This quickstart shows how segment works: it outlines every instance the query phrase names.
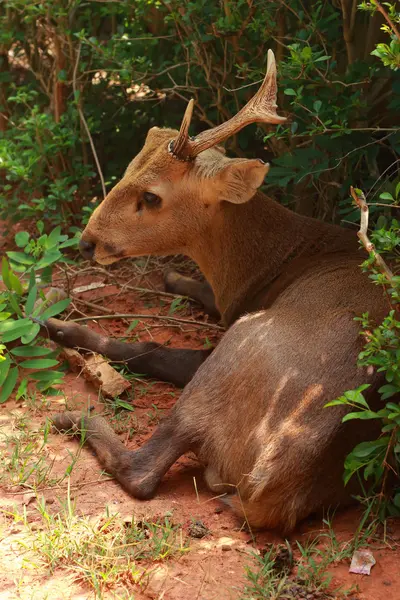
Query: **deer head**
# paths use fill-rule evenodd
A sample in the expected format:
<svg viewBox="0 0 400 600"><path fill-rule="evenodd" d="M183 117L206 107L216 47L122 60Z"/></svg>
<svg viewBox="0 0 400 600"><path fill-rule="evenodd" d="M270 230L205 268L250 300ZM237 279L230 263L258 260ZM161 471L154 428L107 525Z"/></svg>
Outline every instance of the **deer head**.
<svg viewBox="0 0 400 600"><path fill-rule="evenodd" d="M189 102L179 131L154 127L149 130L143 149L129 165L123 178L110 192L91 217L82 235L80 249L85 257L94 259L101 264L110 264L126 257L146 255L191 254L188 250L191 240L198 239L200 234L216 216L224 201L236 204L247 202L255 193L263 181L270 166L259 159L227 158L219 144L251 123L280 123L286 120L276 113L276 66L273 52L269 49L267 72L261 87L255 95L233 118L214 128L204 131L194 138L189 137L189 129L193 110L193 99Z"/></svg>

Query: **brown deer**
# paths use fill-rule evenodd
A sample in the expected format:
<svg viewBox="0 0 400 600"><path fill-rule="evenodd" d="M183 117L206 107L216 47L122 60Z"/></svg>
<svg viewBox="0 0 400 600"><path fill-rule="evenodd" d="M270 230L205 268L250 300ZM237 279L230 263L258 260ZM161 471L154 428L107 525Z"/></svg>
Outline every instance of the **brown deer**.
<svg viewBox="0 0 400 600"><path fill-rule="evenodd" d="M325 403L366 382L371 383L367 396L373 406L377 401L378 374L356 366L362 342L354 317L366 311L379 322L386 311L381 289L374 287L358 267L363 259L353 232L294 213L258 191L270 167L257 159L228 158L219 144L251 122L280 123L285 120L276 114L276 69L273 53L269 51L267 73L260 90L234 118L191 139L188 133L194 103L190 101L179 132L169 129L151 128L142 151L131 162L125 174L93 214L81 237L81 253L105 266L123 258L152 254L156 255L185 254L196 261L210 286L191 282L191 292L215 311L212 298L228 330L214 351L171 349L152 343L124 344L108 339L76 324L50 320L45 324L51 338L63 344L95 350L114 360L125 360L132 370L187 386L169 416L162 421L151 438L137 451L128 451L101 417L86 417L70 411L53 418L58 430L83 427L102 464L134 497L151 499L165 473L182 454L192 450L206 466L206 481L215 494L226 492L230 505L252 525L290 531L298 520L322 508L349 502L356 488L342 485L343 460L354 445L375 435L374 421L342 422L346 409L339 406L324 408ZM173 277L170 285L181 285L182 281Z"/></svg>

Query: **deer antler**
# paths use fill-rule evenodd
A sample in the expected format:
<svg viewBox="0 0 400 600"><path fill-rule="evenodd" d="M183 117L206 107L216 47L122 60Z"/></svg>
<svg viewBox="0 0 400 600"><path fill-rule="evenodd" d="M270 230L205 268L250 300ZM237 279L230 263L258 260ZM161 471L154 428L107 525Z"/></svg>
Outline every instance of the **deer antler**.
<svg viewBox="0 0 400 600"><path fill-rule="evenodd" d="M250 100L237 114L227 121L211 129L202 132L195 138L189 138L189 128L194 106L193 98L188 105L181 126L178 137L170 142L169 151L177 158L181 160L190 160L194 158L200 153L211 147L216 146L248 125L254 123L271 123L278 124L283 122L287 119L278 115L276 111L277 106L276 101L277 86L276 81L276 67L275 58L272 50L268 50L268 58L267 71L263 82L257 93Z"/></svg>

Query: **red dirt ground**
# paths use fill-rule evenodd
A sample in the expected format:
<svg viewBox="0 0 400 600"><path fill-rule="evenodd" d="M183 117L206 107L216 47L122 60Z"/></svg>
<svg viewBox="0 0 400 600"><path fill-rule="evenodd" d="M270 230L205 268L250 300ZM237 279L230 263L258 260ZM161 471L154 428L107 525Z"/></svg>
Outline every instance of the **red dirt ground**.
<svg viewBox="0 0 400 600"><path fill-rule="evenodd" d="M152 597L167 600L214 600L239 599L246 581L244 566L253 562L251 551L263 549L268 543L284 541L274 532L256 532L254 541L230 511L210 494L204 485L201 466L193 456L182 457L170 470L153 500L142 502L127 495L114 481L104 478L98 483L100 468L90 450L85 448L71 475L71 490L78 511L86 516L100 514L106 506L124 516L151 517L172 513L172 522L182 524L186 533L193 519L202 521L211 533L202 540L192 540L190 553L160 564L160 575L145 592L137 590L132 598ZM78 299L95 303L119 313L168 314L170 303L166 298L145 295L123 289L124 284L162 290L161 264L156 263L151 270L148 263L142 273L136 262L110 269L111 277L101 270L84 271L89 265L81 266L81 274L69 273L67 282L60 270L54 283L70 289L96 281L107 283L105 287L79 294ZM332 585L357 589L350 597L354 600L399 600L400 593L400 525L391 523L385 539L373 548L376 563L369 577L348 573L349 561L340 563L330 570L333 576ZM19 587L16 582L21 576L21 558L11 544L13 532L6 528L0 529L0 599L7 600L18 598L92 598L91 592L62 575L51 578L35 577L31 572ZM136 408L129 416L136 433L128 440L128 421L124 422L120 437L130 449L140 446L154 428L155 406L162 414L173 405L180 392L168 384L134 381L132 405ZM212 329L176 324L173 328L165 322L142 320L130 335L138 334L140 341L153 340L176 346L199 348L204 346L206 338L213 343L218 340L218 332ZM63 388L68 406L83 407L94 406L96 411L103 411L104 405L98 400L96 391L77 374L68 373ZM0 426L10 427L14 414L29 414L33 424L40 426L53 411L64 410L65 400L60 403L54 402L47 408L38 410L10 401L0 407ZM77 442L66 437L49 434L48 451L55 461L54 473L62 473L77 450ZM336 513L334 521L334 530L339 540L348 540L355 533L361 512L356 508ZM8 486L3 479L0 489L3 511L14 503L21 508L25 498L20 489ZM308 519L290 538L292 545L298 539L301 543L324 528L320 519ZM99 321L91 326L115 337L125 336L129 323L117 319ZM50 505L60 498L65 498L66 482L41 491ZM203 320L205 316L192 304L181 316ZM39 518L34 503L28 500L28 519L32 522ZM76 307L85 314L96 314L96 309L90 308L82 302L75 302ZM115 286L114 275L120 282ZM80 316L75 312L71 318Z"/></svg>

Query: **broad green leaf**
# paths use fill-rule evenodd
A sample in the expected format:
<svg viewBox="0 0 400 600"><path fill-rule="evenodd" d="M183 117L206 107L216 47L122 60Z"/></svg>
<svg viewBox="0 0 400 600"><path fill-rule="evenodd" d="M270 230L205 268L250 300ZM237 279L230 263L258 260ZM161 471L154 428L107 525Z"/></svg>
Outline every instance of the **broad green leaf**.
<svg viewBox="0 0 400 600"><path fill-rule="evenodd" d="M15 291L18 295L22 295L24 291L21 283L18 277L10 270L9 272L10 290L11 291Z"/></svg>
<svg viewBox="0 0 400 600"><path fill-rule="evenodd" d="M394 395L399 392L399 390L397 386L389 385L391 384L387 384L383 386L378 390L382 396L382 400L386 400Z"/></svg>
<svg viewBox="0 0 400 600"><path fill-rule="evenodd" d="M322 106L322 101L320 100L316 100L313 105L314 111L318 114Z"/></svg>
<svg viewBox="0 0 400 600"><path fill-rule="evenodd" d="M358 459L362 459L367 457L377 452L377 451L381 451L383 447L386 447L389 441L389 436L385 436L372 442L363 442L359 444L353 449L348 458L353 456Z"/></svg>
<svg viewBox="0 0 400 600"><path fill-rule="evenodd" d="M9 275L10 271L8 262L5 256L2 259L2 278L4 283L8 289L11 289L11 284Z"/></svg>
<svg viewBox="0 0 400 600"><path fill-rule="evenodd" d="M61 258L62 258L62 254L57 250L53 250L48 252L47 252L37 264L36 267L37 270L42 269L56 262Z"/></svg>
<svg viewBox="0 0 400 600"><path fill-rule="evenodd" d="M1 334L1 340L4 344L15 340L25 335L30 331L32 324L28 321L24 320L11 322L14 324L13 328L9 329L5 332ZM1 323L2 326L6 323Z"/></svg>
<svg viewBox="0 0 400 600"><path fill-rule="evenodd" d="M33 310L34 306L37 296L37 286L33 285L30 290L25 305L25 311L26 315L31 315L31 314Z"/></svg>
<svg viewBox="0 0 400 600"><path fill-rule="evenodd" d="M6 354L5 360L1 361L0 364L0 389L7 377L8 373L10 369L11 363L10 357Z"/></svg>
<svg viewBox="0 0 400 600"><path fill-rule="evenodd" d="M9 372L0 392L0 404L4 403L9 397L13 391L17 381L18 375L18 367L13 367Z"/></svg>
<svg viewBox="0 0 400 600"><path fill-rule="evenodd" d="M28 344L39 334L40 330L40 325L37 323L31 323L30 328L22 337L21 335L21 342L24 344Z"/></svg>
<svg viewBox="0 0 400 600"><path fill-rule="evenodd" d="M297 95L295 90L290 88L284 90L284 94L290 96L295 96Z"/></svg>
<svg viewBox="0 0 400 600"><path fill-rule="evenodd" d="M31 374L30 373L30 378L34 379L34 380L46 382L45 381L53 382L56 380L60 380L64 377L65 373L61 371L45 370L41 371L38 371Z"/></svg>
<svg viewBox="0 0 400 600"><path fill-rule="evenodd" d="M57 315L62 312L68 307L71 302L71 298L67 298L58 302L57 302L45 310L41 315L41 319L45 320L54 316Z"/></svg>
<svg viewBox="0 0 400 600"><path fill-rule="evenodd" d="M34 265L36 261L35 262L35 258L31 256L21 252L8 251L10 252L7 252L7 256L12 260L18 263L20 263L26 265Z"/></svg>
<svg viewBox="0 0 400 600"><path fill-rule="evenodd" d="M62 243L58 246L59 249L63 249L68 247L77 246L79 241L79 239L75 237L70 239L69 239Z"/></svg>
<svg viewBox="0 0 400 600"><path fill-rule="evenodd" d="M48 249L52 248L56 245L59 240L61 233L61 228L62 227L58 226L48 235L45 245L45 247Z"/></svg>
<svg viewBox="0 0 400 600"><path fill-rule="evenodd" d="M23 317L23 313L16 299L14 294L11 293L9 299L11 306L16 314L21 317Z"/></svg>
<svg viewBox="0 0 400 600"><path fill-rule="evenodd" d="M380 418L378 414L374 412L369 410L364 410L366 411L354 412L349 413L343 417L342 422L346 422L347 421L357 419L364 420Z"/></svg>
<svg viewBox="0 0 400 600"><path fill-rule="evenodd" d="M15 329L17 327L21 327L25 325L27 325L31 323L30 319L26 318L22 318L24 319L16 320L10 320L3 322L0 323L0 334L2 333L6 333L10 331Z"/></svg>
<svg viewBox="0 0 400 600"><path fill-rule="evenodd" d="M33 359L22 361L19 366L23 368L36 369L43 369L50 368L59 364L59 363L56 359L40 358Z"/></svg>
<svg viewBox="0 0 400 600"><path fill-rule="evenodd" d="M15 241L18 247L22 248L28 244L30 236L28 232L24 231L21 231L16 233L15 237Z"/></svg>
<svg viewBox="0 0 400 600"><path fill-rule="evenodd" d="M384 192L380 194L379 198L383 200L388 200L393 202L394 200L393 195L387 192Z"/></svg>
<svg viewBox="0 0 400 600"><path fill-rule="evenodd" d="M11 349L11 353L16 356L23 357L34 357L43 356L51 353L54 351L50 348L38 346L20 346L15 348Z"/></svg>

